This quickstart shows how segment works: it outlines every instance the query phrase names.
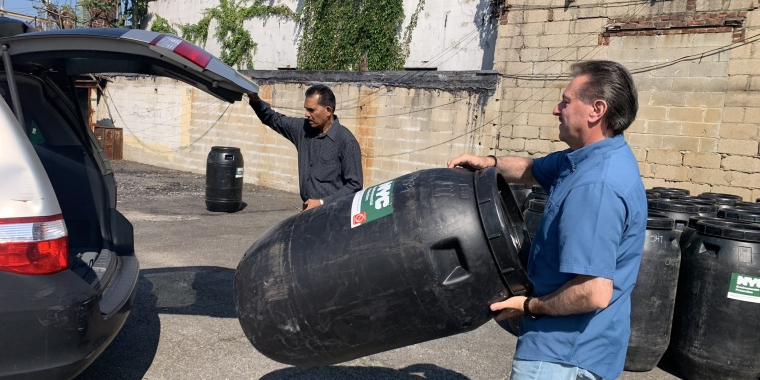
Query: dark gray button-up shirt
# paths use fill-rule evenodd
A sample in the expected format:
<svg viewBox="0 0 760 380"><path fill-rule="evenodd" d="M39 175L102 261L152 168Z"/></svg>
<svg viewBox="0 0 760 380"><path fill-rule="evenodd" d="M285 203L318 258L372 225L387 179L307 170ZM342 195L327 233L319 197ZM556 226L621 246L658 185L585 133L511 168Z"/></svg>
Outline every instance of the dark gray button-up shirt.
<svg viewBox="0 0 760 380"><path fill-rule="evenodd" d="M298 164L300 195L302 200L313 199L322 199L326 204L343 196L355 193L363 188L363 176L361 164L361 154L358 142L349 130L340 124L337 115L328 133L320 134L311 126L306 118L293 118L275 112L264 100L250 104L261 122L292 142L298 151Z"/></svg>

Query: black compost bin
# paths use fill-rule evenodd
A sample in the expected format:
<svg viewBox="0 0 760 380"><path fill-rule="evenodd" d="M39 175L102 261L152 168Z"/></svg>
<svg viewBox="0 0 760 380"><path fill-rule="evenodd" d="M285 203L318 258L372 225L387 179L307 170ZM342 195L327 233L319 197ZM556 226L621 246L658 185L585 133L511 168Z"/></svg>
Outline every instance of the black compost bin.
<svg viewBox="0 0 760 380"><path fill-rule="evenodd" d="M668 347L676 293L681 256L673 219L662 213L649 210L647 222L646 238L636 284L631 294L631 331L624 368L629 371L648 371L654 368L660 360Z"/></svg>
<svg viewBox="0 0 760 380"><path fill-rule="evenodd" d="M530 247L519 208L507 183L492 167L478 172L471 172L460 169L433 169L412 173L294 216L273 227L254 243L242 259L235 273L234 296L238 318L244 332L255 348L267 357L282 363L305 367L325 366L392 349L473 330L494 317L488 305L513 295L525 295L531 293L532 286L519 260Z"/></svg>
<svg viewBox="0 0 760 380"><path fill-rule="evenodd" d="M703 216L699 215L690 217L688 223L684 228L679 239L679 245L681 248L683 254L688 249L688 245L691 239L694 235L696 233L697 223L702 220L707 220L714 224L716 223L721 224L726 223L730 226L731 221L715 216Z"/></svg>
<svg viewBox="0 0 760 380"><path fill-rule="evenodd" d="M523 212L528 209L528 204L532 199L546 200L548 199L548 195L541 186L537 185L533 185L531 188L531 192L529 193L521 207L521 209Z"/></svg>
<svg viewBox="0 0 760 380"><path fill-rule="evenodd" d="M214 146L209 153L207 158L206 175L206 186L205 201L208 211L223 212L234 212L240 210L242 203L243 177L244 165L243 157L239 148Z"/></svg>
<svg viewBox="0 0 760 380"><path fill-rule="evenodd" d="M674 230L680 235L685 225L688 223L689 217L699 215L699 210L697 205L687 202L683 202L676 199L660 199L658 200L648 200L648 209L651 211L656 211L664 214L673 219L675 222Z"/></svg>
<svg viewBox="0 0 760 380"><path fill-rule="evenodd" d="M673 355L680 372L688 379L757 379L760 375L760 320L757 316L760 306L760 226L741 223L729 223L717 224L705 220L697 222L697 231L682 258L673 331Z"/></svg>

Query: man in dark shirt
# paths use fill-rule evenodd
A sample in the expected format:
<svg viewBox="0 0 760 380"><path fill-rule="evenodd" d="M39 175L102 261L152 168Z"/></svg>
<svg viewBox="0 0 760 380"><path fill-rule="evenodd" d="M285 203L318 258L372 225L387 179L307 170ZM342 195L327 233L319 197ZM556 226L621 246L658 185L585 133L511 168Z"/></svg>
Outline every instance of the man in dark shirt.
<svg viewBox="0 0 760 380"><path fill-rule="evenodd" d="M299 188L304 210L311 209L362 189L363 185L363 176L361 164L361 154L358 142L349 130L340 124L338 117L334 114L336 102L334 94L326 85L315 85L306 90L304 103L305 119L288 117L276 112L255 93L249 93L249 103L262 123L266 125L293 143L298 152Z"/></svg>

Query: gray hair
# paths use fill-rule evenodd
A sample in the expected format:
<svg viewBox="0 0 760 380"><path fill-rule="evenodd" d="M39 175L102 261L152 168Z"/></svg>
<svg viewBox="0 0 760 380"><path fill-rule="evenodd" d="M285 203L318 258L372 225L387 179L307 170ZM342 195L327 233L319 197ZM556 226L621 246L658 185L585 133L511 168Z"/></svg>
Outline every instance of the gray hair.
<svg viewBox="0 0 760 380"><path fill-rule="evenodd" d="M585 104L589 104L598 99L604 100L608 106L607 112L603 115L603 119L615 136L624 132L635 120L638 109L637 91L632 77L629 71L619 63L608 61L597 60L574 63L571 67L572 77L585 76L589 79L579 90L579 97Z"/></svg>

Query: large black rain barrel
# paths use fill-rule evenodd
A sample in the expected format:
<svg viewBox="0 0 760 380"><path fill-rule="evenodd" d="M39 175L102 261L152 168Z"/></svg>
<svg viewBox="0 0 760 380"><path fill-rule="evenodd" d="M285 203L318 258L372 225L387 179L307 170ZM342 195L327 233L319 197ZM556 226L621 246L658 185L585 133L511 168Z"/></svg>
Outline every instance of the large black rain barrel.
<svg viewBox="0 0 760 380"><path fill-rule="evenodd" d="M233 147L229 147L213 146L207 157L206 176L206 187L205 200L206 206L209 211L223 212L234 212L239 210L242 204L243 174L244 166L243 157L239 148Z"/></svg>
<svg viewBox="0 0 760 380"><path fill-rule="evenodd" d="M678 199L661 199L657 200L648 200L648 209L651 211L656 211L664 214L671 218L675 221L675 225L674 230L680 235L685 225L688 223L689 217L699 215L698 209L697 205L686 202L679 201Z"/></svg>
<svg viewBox="0 0 760 380"><path fill-rule="evenodd" d="M540 199L536 198L529 201L526 209L524 212L524 220L528 234L532 242L540 225L540 224L546 204L547 200L545 199Z"/></svg>
<svg viewBox="0 0 760 380"><path fill-rule="evenodd" d="M278 362L305 367L325 366L388 350L473 330L493 318L489 304L512 296L530 294L532 287L519 259L530 246L519 209L507 182L492 168L476 172L459 169L430 169L409 174L289 218L272 228L254 243L239 263L234 280L234 297L238 319L245 334L259 352Z"/></svg>
<svg viewBox="0 0 760 380"><path fill-rule="evenodd" d="M647 222L646 238L636 284L631 294L631 331L624 368L629 371L648 371L654 368L668 348L676 294L681 256L676 232L674 230L674 220L664 214L649 210Z"/></svg>
<svg viewBox="0 0 760 380"><path fill-rule="evenodd" d="M704 220L697 223L697 231L682 258L673 335L674 343L673 352L677 366L686 379L757 379L760 375L760 307L760 226L741 223L725 223L717 224Z"/></svg>

